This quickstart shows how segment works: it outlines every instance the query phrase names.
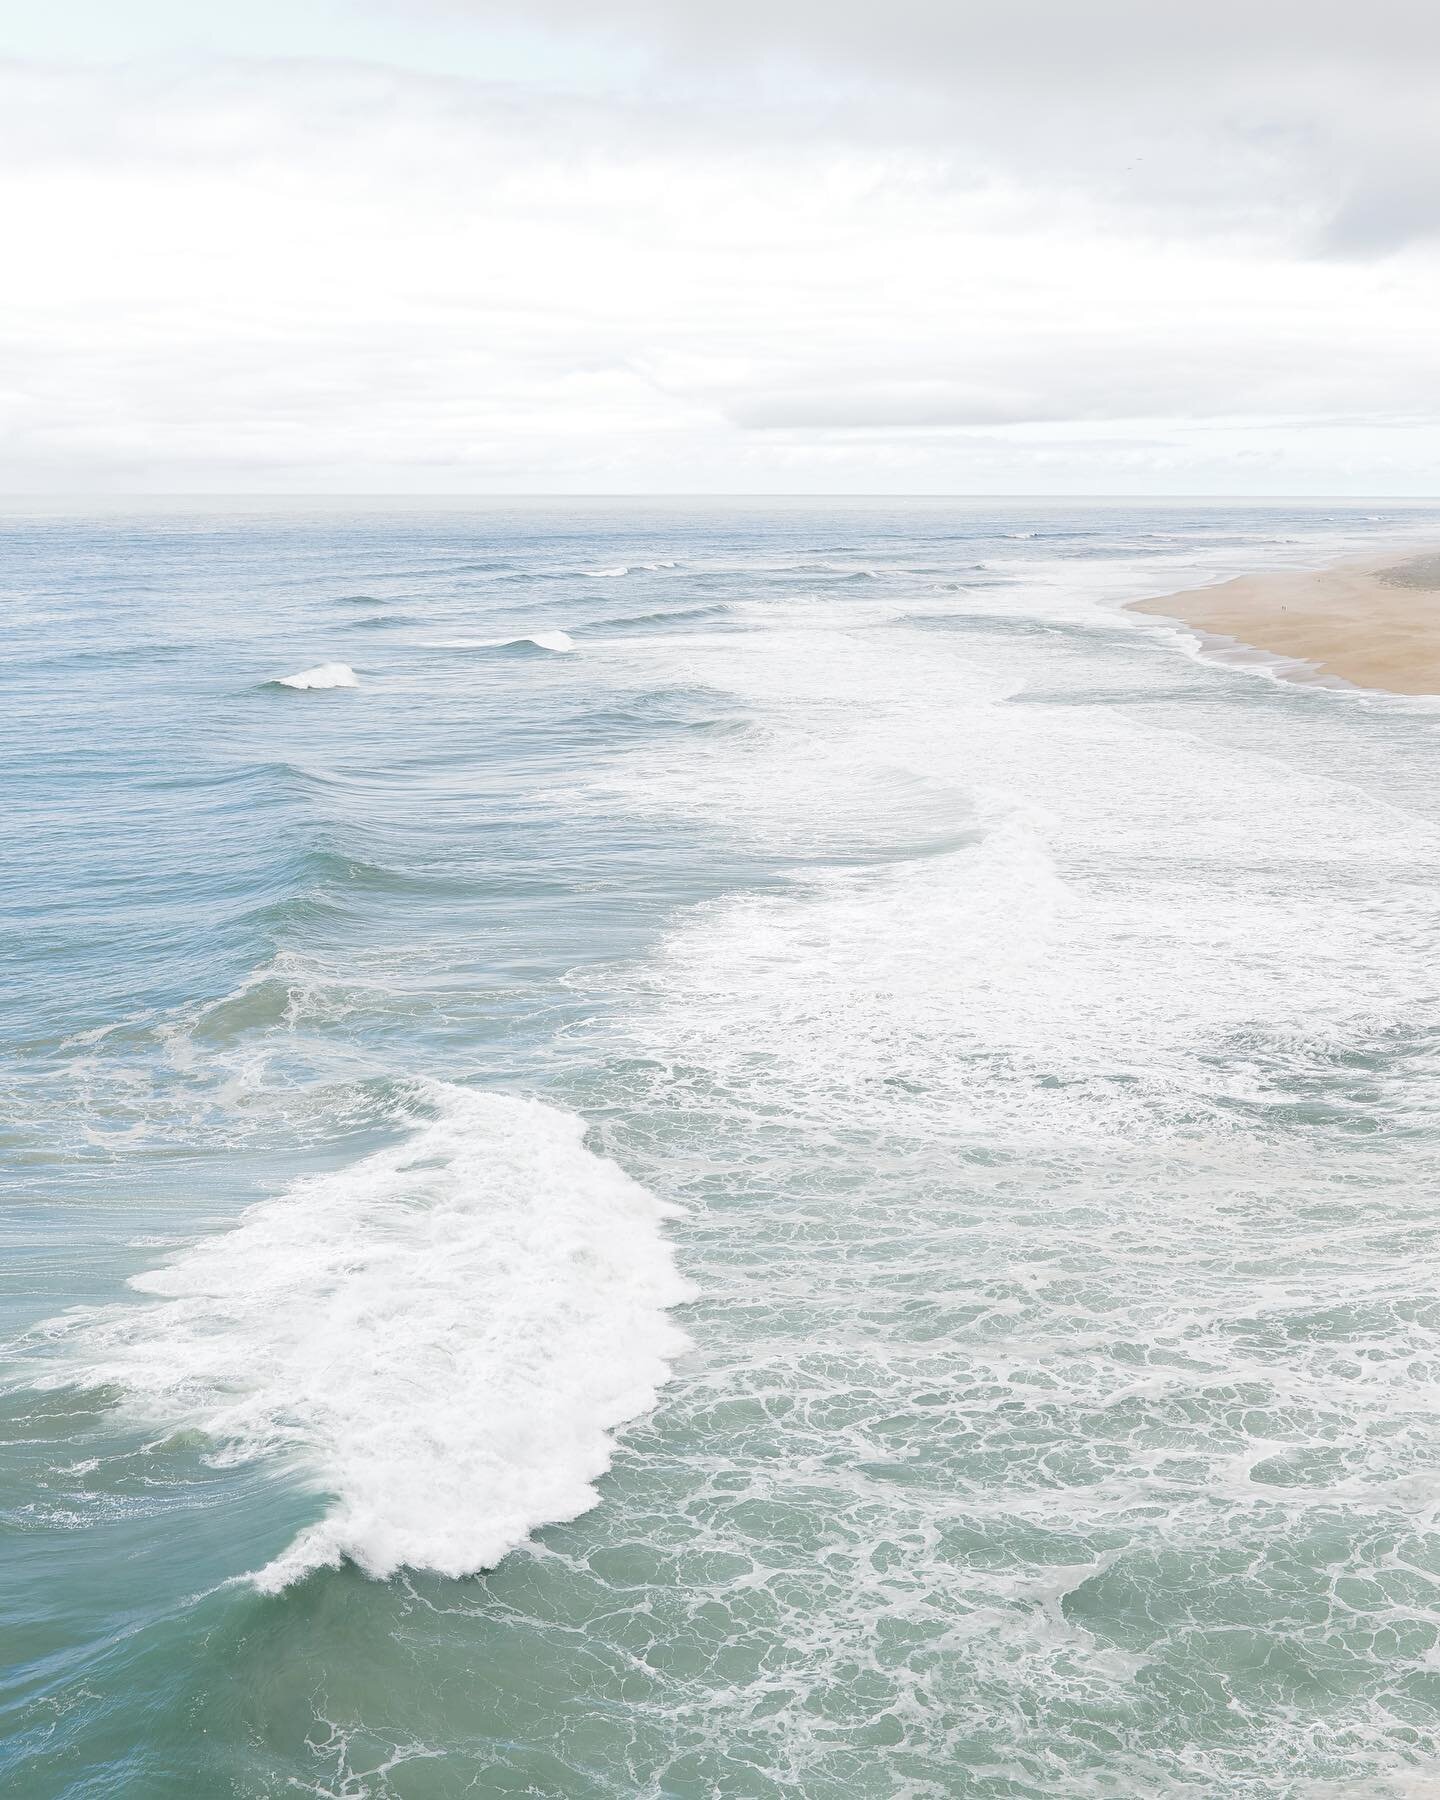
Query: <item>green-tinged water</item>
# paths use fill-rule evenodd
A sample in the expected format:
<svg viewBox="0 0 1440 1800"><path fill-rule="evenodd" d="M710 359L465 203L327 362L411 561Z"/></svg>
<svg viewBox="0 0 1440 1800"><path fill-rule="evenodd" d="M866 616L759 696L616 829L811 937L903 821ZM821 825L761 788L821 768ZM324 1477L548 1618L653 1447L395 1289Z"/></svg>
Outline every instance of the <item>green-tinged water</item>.
<svg viewBox="0 0 1440 1800"><path fill-rule="evenodd" d="M50 514L3 521L5 880L3 1566L0 1791L21 1800L548 1797L672 1800L1420 1796L1440 1786L1440 1303L1437 1270L1440 703L1292 684L1121 603L1226 575L1413 542L1438 521L1417 510L929 503Z"/></svg>

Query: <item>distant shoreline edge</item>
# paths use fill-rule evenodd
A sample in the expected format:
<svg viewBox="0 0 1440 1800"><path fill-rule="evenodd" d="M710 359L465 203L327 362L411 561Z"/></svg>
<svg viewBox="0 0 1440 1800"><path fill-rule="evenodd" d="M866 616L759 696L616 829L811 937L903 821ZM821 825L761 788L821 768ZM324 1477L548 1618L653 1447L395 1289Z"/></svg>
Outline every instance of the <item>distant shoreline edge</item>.
<svg viewBox="0 0 1440 1800"><path fill-rule="evenodd" d="M1401 695L1440 695L1440 549L1431 548L1343 562L1323 569L1246 575L1209 586L1131 602L1127 609L1181 623L1196 630L1295 663L1294 679L1331 678L1364 688Z"/></svg>

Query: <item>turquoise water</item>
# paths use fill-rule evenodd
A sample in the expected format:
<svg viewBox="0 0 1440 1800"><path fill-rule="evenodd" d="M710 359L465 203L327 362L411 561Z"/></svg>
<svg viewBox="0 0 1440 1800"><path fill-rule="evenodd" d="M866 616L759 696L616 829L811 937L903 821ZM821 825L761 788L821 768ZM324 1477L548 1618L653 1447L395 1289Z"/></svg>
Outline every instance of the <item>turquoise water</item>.
<svg viewBox="0 0 1440 1800"><path fill-rule="evenodd" d="M932 503L213 508L8 515L3 524L5 1358L0 1791L21 1796L635 1797L1398 1796L1440 1792L1440 1303L1435 1294L1440 704L1300 685L1121 605L1133 597L1435 534L1440 514L1417 509Z"/></svg>

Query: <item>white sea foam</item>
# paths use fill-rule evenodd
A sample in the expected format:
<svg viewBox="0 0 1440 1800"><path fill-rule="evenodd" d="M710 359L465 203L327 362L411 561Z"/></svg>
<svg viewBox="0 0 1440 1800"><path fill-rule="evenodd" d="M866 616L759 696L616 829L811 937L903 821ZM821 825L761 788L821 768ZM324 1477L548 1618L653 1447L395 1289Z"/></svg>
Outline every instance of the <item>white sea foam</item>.
<svg viewBox="0 0 1440 1800"><path fill-rule="evenodd" d="M266 1592L347 1558L377 1578L409 1565L458 1577L493 1565L543 1523L572 1519L593 1506L615 1428L648 1409L685 1339L665 1310L688 1297L661 1226L672 1210L586 1146L581 1119L540 1102L439 1086L423 1090L430 1117L405 1141L252 1207L234 1227L197 1243L133 1282L147 1302L68 1315L55 1326L64 1355L50 1381L117 1386L144 1419L206 1433L222 1463L285 1454L331 1502L324 1516L252 1578Z"/></svg>
<svg viewBox="0 0 1440 1800"><path fill-rule="evenodd" d="M799 861L793 883L777 892L731 896L694 910L670 937L645 978L660 1004L637 1024L650 1052L677 1069L696 1068L761 1117L791 1088L826 1126L940 1116L948 1126L1003 1142L1161 1143L1203 1118L1219 1133L1270 1082L1269 1045L1281 1040L1315 1044L1317 1055L1400 1028L1433 987L1412 947L1433 942L1433 925L1403 873L1435 849L1423 824L1334 783L1323 768L1287 768L1246 748L1145 728L1119 707L1064 705L1068 693L1090 694L1110 639L1099 629L1080 657L1064 634L977 636L925 629L878 609L784 604L772 629L663 642L633 654L636 670L682 667L686 681L744 703L748 726L723 740L638 755L595 776L597 789L643 813L703 815L738 840ZM1286 844L1294 886L1257 846ZM1095 629L1097 609L1082 593L1070 606Z"/></svg>
<svg viewBox="0 0 1440 1800"><path fill-rule="evenodd" d="M277 678L275 685L301 690L316 689L351 688L358 686L358 679L353 669L345 663L332 662L317 665L288 676Z"/></svg>
<svg viewBox="0 0 1440 1800"><path fill-rule="evenodd" d="M984 598L993 628L955 630L824 604L754 603L754 629L627 646L640 680L712 700L727 729L636 751L590 779L643 816L687 816L768 858L767 878L687 910L633 979L609 1062L633 1087L646 1134L720 1221L701 1279L713 1303L716 1389L676 1395L677 1418L704 1447L689 1485L666 1483L687 1584L713 1560L745 1572L706 1591L713 1617L746 1618L755 1566L805 1568L771 1640L791 1657L781 1694L773 1660L740 1691L775 1731L755 1760L778 1789L847 1788L831 1750L839 1705L904 1732L918 1792L944 1792L958 1742L996 1744L994 1721L1034 1708L1030 1739L1066 1794L1101 1794L1120 1762L1082 1735L1103 1706L1134 1791L1171 1793L1215 1778L1170 1717L1129 1712L1141 1668L1223 1688L1232 1786L1291 1792L1297 1710L1276 1715L1274 1670L1325 1670L1342 1654L1361 1696L1306 1719L1307 1752L1321 1766L1373 1769L1395 1753L1382 1703L1406 1657L1385 1634L1433 1611L1426 1584L1401 1622L1390 1583L1397 1552L1432 1523L1436 1388L1432 1324L1414 1279L1434 1177L1435 831L1403 807L1406 742L1343 729L1350 708L1314 708L1310 733L1103 613L1101 582L1066 578L1065 590ZM717 1761L735 1741L736 1689L719 1678L697 1706L683 1674L656 1703L701 1719ZM656 1582L646 1623L657 1641L702 1614L688 1587L671 1612ZM1237 1675L1232 1636L1240 1619L1264 1653L1264 1677ZM1034 1767L1007 1742L989 1767L1022 1789ZM932 1653L943 1630L967 1689ZM759 1463L750 1421L775 1420ZM729 1501L713 1470L738 1469Z"/></svg>

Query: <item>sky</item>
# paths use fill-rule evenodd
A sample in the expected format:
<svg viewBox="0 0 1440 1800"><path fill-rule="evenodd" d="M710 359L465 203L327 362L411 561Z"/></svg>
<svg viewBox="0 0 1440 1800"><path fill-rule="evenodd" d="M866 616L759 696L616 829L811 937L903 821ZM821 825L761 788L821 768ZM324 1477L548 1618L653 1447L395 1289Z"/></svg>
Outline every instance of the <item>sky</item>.
<svg viewBox="0 0 1440 1800"><path fill-rule="evenodd" d="M1422 496L1440 485L1440 8L1413 0L587 0L46 0L0 0L0 491L24 493L861 493Z"/></svg>

